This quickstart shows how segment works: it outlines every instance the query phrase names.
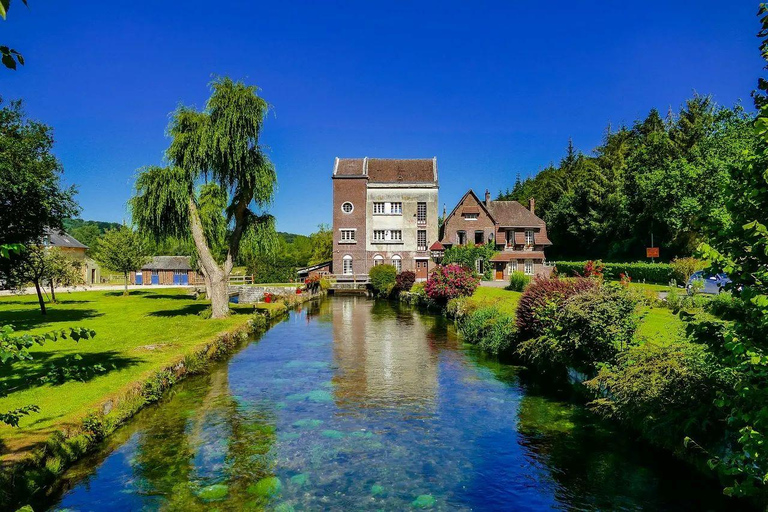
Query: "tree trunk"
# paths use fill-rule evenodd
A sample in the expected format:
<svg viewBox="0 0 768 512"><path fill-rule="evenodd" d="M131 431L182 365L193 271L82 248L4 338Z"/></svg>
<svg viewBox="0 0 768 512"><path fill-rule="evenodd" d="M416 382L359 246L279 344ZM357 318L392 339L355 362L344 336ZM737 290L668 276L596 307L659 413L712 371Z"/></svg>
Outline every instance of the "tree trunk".
<svg viewBox="0 0 768 512"><path fill-rule="evenodd" d="M124 272L124 291L123 295L126 296L128 295L128 273L126 272Z"/></svg>
<svg viewBox="0 0 768 512"><path fill-rule="evenodd" d="M52 278L50 281L51 295L51 301L52 303L56 303L55 288L55 282Z"/></svg>
<svg viewBox="0 0 768 512"><path fill-rule="evenodd" d="M46 308L44 299L42 293L41 287L39 281L40 280L35 280L34 282L42 315L46 315Z"/></svg>
<svg viewBox="0 0 768 512"><path fill-rule="evenodd" d="M223 318L229 315L228 276L232 268L225 264L224 268L218 265L209 248L200 220L194 198L190 196L188 205L192 235L199 257L199 261L204 273L208 278L207 287L212 310L212 318Z"/></svg>

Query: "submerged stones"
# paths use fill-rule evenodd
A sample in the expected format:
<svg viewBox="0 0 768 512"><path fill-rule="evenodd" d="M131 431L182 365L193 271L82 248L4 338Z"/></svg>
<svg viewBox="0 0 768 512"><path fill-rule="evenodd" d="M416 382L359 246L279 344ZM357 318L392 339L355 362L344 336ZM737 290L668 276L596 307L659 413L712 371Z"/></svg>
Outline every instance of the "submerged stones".
<svg viewBox="0 0 768 512"><path fill-rule="evenodd" d="M263 498L271 498L279 495L282 489L282 483L278 477L265 477L250 485L247 489L248 493Z"/></svg>
<svg viewBox="0 0 768 512"><path fill-rule="evenodd" d="M210 502L211 501L215 501L223 499L227 497L229 491L229 487L224 484L215 484L202 488L197 494L197 496L204 501Z"/></svg>
<svg viewBox="0 0 768 512"><path fill-rule="evenodd" d="M290 480L291 484L294 485L301 487L308 483L308 477L306 473L301 473L291 477Z"/></svg>
<svg viewBox="0 0 768 512"><path fill-rule="evenodd" d="M384 489L381 485L375 484L371 486L370 492L372 496L377 496L383 493Z"/></svg>
<svg viewBox="0 0 768 512"><path fill-rule="evenodd" d="M315 428L319 426L324 423L323 420L317 419L302 419L296 421L292 424L294 427L303 428Z"/></svg>
<svg viewBox="0 0 768 512"><path fill-rule="evenodd" d="M335 439L340 439L344 437L346 435L342 432L337 430L329 429L327 430L323 430L322 433L323 436L328 438Z"/></svg>
<svg viewBox="0 0 768 512"><path fill-rule="evenodd" d="M309 401L318 403L327 402L333 402L333 395L329 392L325 390L314 390L309 392L303 393L297 393L289 395L285 398L288 400L295 401Z"/></svg>
<svg viewBox="0 0 768 512"><path fill-rule="evenodd" d="M435 504L436 500L432 495L428 494L420 495L414 500L410 503L413 508L423 509L432 508Z"/></svg>

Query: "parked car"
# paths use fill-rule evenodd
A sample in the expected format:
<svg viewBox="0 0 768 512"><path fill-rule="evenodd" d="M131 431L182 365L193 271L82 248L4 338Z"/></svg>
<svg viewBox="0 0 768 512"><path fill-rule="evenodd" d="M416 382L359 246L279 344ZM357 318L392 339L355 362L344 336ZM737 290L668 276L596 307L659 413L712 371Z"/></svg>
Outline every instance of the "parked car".
<svg viewBox="0 0 768 512"><path fill-rule="evenodd" d="M732 282L725 273L709 274L703 271L696 271L690 278L686 286L686 290L689 295L694 294L694 283L700 283L697 291L709 294L719 294L726 286Z"/></svg>

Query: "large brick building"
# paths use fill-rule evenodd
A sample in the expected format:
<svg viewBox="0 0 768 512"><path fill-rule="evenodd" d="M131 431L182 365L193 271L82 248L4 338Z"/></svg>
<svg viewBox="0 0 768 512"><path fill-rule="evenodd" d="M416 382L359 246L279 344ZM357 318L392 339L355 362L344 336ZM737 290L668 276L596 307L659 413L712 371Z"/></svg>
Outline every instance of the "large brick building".
<svg viewBox="0 0 768 512"><path fill-rule="evenodd" d="M510 271L521 271L528 275L549 274L552 268L546 264L544 249L552 244L548 238L545 222L535 215L535 199L530 199L528 209L516 201L492 201L486 189L484 202L480 200L473 191L469 190L445 219L441 243L446 247L460 245L493 243L500 252L489 261L494 267L493 275L495 280L508 280Z"/></svg>
<svg viewBox="0 0 768 512"><path fill-rule="evenodd" d="M419 279L425 279L431 266L429 246L438 239L438 180L436 159L375 159L366 157L355 159L336 158L333 173L333 272L341 279L351 279L367 275L370 268L379 264L392 264L400 270L413 270Z"/></svg>

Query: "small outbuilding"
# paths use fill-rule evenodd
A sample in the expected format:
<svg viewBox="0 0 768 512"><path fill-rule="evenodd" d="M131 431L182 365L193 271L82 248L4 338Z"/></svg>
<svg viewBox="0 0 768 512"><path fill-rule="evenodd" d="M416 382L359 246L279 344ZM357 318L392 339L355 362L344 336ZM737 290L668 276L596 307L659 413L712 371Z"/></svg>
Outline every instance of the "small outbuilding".
<svg viewBox="0 0 768 512"><path fill-rule="evenodd" d="M144 285L182 285L197 284L203 280L202 275L191 267L190 262L190 257L186 256L155 256L139 270L130 273L130 280L131 284Z"/></svg>
<svg viewBox="0 0 768 512"><path fill-rule="evenodd" d="M75 260L80 264L81 271L84 284L89 285L99 284L101 280L100 269L97 263L92 259L87 256L88 247L64 231L50 228L46 228L43 239L43 247L56 247Z"/></svg>
<svg viewBox="0 0 768 512"><path fill-rule="evenodd" d="M317 264L297 269L296 272L299 280L304 280L310 277L318 276L322 277L327 275L331 273L332 269L332 261L331 260L323 262Z"/></svg>

